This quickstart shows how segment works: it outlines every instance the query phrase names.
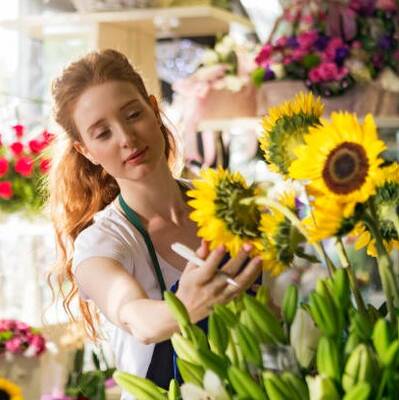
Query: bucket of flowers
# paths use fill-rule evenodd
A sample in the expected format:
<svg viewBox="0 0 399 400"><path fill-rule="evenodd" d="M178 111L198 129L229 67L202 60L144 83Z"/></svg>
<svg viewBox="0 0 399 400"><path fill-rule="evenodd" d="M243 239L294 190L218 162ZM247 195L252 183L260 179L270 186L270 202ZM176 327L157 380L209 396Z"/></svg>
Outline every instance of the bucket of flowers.
<svg viewBox="0 0 399 400"><path fill-rule="evenodd" d="M0 323L0 394L2 389L1 384L3 378L6 381L10 380L9 388L14 387L12 393L16 396L23 393L26 397L28 393L34 398L40 398L40 357L46 350L46 340L39 330L34 328L23 322L12 319L2 319ZM10 399L15 399L11 395Z"/></svg>
<svg viewBox="0 0 399 400"><path fill-rule="evenodd" d="M48 146L53 139L54 135L45 130L38 135L34 137L29 138L27 134L26 129L23 125L18 124L12 127L12 131L10 135L0 135L0 212L4 214L15 212L23 212L27 214L34 214L38 212L43 204L44 196L41 186L42 177L47 173L50 165L50 160L46 154L46 150Z"/></svg>
<svg viewBox="0 0 399 400"><path fill-rule="evenodd" d="M310 262L324 263L329 277L318 280L308 298L300 298L298 288L293 285L287 288L279 313L272 305L265 285L260 287L254 297L246 294L225 305L216 305L209 317L208 331L204 332L191 322L183 305L173 293L165 292L165 298L180 327L180 332L173 335L171 340L178 357L177 363L183 383L172 380L168 391L145 379L122 371L114 373L116 382L139 399L202 399L225 400L239 399L274 400L397 399L399 394L399 338L398 334L399 282L393 263L392 252L399 247L399 163L387 165L381 156L386 147L378 135L373 117L369 114L360 122L356 116L346 112L332 113L329 119L322 119L323 103L309 94L299 93L294 99L269 110L263 121L263 132L260 141L265 161L288 181L286 189L274 198L261 183L247 184L239 173L226 170L204 170L191 191L192 218L198 225L200 236L210 242L211 249L223 244L234 257L244 240L253 243L253 255L262 256L264 270L274 277L291 266L299 256ZM356 247L366 247L375 258L384 298L383 305L368 304L358 285L352 261L348 254L346 237L356 237ZM302 187L306 200L298 201L297 194L288 183L289 179L297 181ZM331 247L325 247L326 241L335 246L339 261L333 262Z"/></svg>

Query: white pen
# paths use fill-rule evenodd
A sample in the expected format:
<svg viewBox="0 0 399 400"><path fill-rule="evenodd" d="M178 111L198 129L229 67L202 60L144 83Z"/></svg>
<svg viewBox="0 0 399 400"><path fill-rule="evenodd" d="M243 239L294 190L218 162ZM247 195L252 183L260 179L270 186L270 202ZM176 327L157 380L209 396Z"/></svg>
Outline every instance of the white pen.
<svg viewBox="0 0 399 400"><path fill-rule="evenodd" d="M194 264L194 265L201 266L205 263L205 260L199 258L193 250L181 243L177 242L176 242L171 245L171 249L176 253L188 261ZM222 271L218 271L218 273L224 275L226 278L226 282L236 287L240 287L238 283L233 279L228 276L227 274Z"/></svg>

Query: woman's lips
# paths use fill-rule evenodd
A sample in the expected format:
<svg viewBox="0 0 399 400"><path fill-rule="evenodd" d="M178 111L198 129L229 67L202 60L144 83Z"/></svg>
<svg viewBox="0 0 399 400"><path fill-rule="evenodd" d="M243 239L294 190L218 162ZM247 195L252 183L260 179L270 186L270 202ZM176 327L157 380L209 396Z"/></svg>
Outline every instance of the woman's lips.
<svg viewBox="0 0 399 400"><path fill-rule="evenodd" d="M135 155L128 158L125 162L131 165L135 165L141 163L148 149L148 147L147 145L144 149L139 152L135 153Z"/></svg>

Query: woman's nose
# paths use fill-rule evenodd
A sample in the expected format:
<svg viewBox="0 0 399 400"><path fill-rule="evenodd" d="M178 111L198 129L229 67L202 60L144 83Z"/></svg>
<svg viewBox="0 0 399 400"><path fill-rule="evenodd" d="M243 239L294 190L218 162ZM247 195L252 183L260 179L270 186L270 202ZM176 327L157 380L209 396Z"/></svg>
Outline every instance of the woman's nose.
<svg viewBox="0 0 399 400"><path fill-rule="evenodd" d="M136 139L135 135L132 129L128 129L130 128L121 124L118 128L118 134L120 143L122 147L132 147Z"/></svg>

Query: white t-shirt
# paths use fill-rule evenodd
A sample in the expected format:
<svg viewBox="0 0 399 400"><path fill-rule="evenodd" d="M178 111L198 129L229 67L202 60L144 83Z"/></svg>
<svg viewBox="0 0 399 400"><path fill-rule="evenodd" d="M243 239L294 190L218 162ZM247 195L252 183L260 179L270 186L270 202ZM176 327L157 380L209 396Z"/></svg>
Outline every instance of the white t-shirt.
<svg viewBox="0 0 399 400"><path fill-rule="evenodd" d="M161 300L161 293L151 259L144 240L140 233L117 208L113 202L94 216L94 223L80 233L75 241L72 271L75 272L81 262L91 257L107 257L117 260L142 286L149 298ZM119 328L104 317L102 327L109 341L114 354L116 367L121 370L145 377L151 360L155 345L153 344L146 345L137 340L134 336ZM167 289L171 287L180 277L181 271L170 265L157 253L158 259ZM134 398L123 392L121 400L130 400ZM80 294L84 299L89 300L81 289Z"/></svg>

